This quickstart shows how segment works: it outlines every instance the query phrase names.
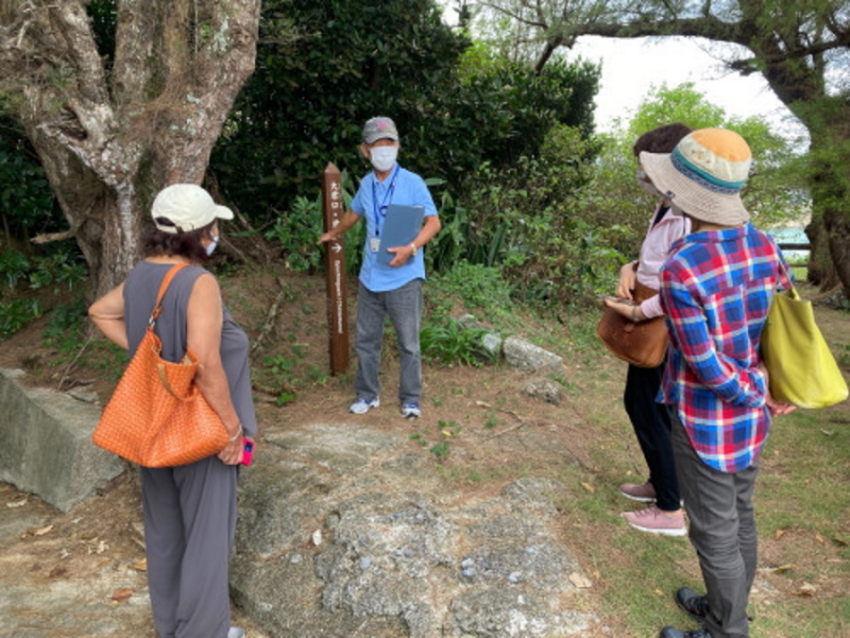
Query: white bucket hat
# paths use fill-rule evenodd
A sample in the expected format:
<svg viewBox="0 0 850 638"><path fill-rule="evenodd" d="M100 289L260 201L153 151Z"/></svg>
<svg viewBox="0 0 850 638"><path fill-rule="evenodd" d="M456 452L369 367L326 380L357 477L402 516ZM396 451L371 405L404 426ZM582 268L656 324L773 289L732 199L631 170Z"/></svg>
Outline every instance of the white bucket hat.
<svg viewBox="0 0 850 638"><path fill-rule="evenodd" d="M693 132L682 139L671 154L640 153L640 162L647 175L659 191L687 215L702 221L727 226L737 226L749 220L749 215L740 198L740 192L747 180L752 159L751 151L745 140L737 133L724 129L702 129Z"/></svg>
<svg viewBox="0 0 850 638"><path fill-rule="evenodd" d="M229 208L215 204L209 193L200 186L193 184L174 184L167 187L158 193L152 205L151 214L157 229L164 232L173 234L192 231L205 227L217 219L233 219L234 215ZM171 223L163 223L163 219Z"/></svg>

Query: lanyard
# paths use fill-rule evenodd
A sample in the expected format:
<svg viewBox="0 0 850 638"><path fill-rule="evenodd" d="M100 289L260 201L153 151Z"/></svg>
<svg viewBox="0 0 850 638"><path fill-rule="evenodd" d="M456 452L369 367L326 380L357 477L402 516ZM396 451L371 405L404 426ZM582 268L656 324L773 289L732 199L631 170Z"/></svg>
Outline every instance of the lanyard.
<svg viewBox="0 0 850 638"><path fill-rule="evenodd" d="M372 196L373 212L375 223L375 236L378 237L380 232L380 218L386 216L386 211L388 207L388 201L391 203L395 185L395 181L398 175L399 170L399 166L397 163L390 179L390 183L385 193L380 207L377 203L377 179L373 180L372 185Z"/></svg>

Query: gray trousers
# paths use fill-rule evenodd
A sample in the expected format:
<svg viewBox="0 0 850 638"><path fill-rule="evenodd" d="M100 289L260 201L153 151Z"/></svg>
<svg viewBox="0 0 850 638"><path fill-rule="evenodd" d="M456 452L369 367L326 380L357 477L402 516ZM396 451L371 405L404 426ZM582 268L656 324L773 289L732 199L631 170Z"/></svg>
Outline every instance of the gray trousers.
<svg viewBox="0 0 850 638"><path fill-rule="evenodd" d="M671 409L672 443L681 493L690 522L689 537L697 553L706 589L710 611L704 625L713 638L746 638L749 634L747 610L748 600L757 565L757 538L752 501L758 467L753 466L735 473L720 472L706 465L699 457L690 442L675 409Z"/></svg>
<svg viewBox="0 0 850 638"><path fill-rule="evenodd" d="M148 581L155 625L160 638L226 638L230 625L230 609L228 569L235 533L238 466L227 466L212 456L192 464L170 468L141 468Z"/></svg>
<svg viewBox="0 0 850 638"><path fill-rule="evenodd" d="M422 389L420 342L420 332L422 308L422 280L415 279L397 289L384 292L371 292L360 282L357 305L356 334L356 351L358 358L358 365L355 387L357 397L371 401L379 396L380 388L378 376L380 366L385 317L389 315L397 335L400 361L399 399L402 404L420 401Z"/></svg>

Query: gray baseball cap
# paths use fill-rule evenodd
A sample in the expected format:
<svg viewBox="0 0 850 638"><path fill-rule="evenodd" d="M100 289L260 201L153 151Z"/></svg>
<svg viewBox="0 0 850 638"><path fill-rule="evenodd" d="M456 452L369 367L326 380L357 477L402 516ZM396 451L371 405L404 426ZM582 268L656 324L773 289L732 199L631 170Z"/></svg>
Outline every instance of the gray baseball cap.
<svg viewBox="0 0 850 638"><path fill-rule="evenodd" d="M366 144L371 144L380 139L390 139L394 141L399 141L399 135L395 124L392 119L382 116L369 119L364 126L363 133L363 142Z"/></svg>

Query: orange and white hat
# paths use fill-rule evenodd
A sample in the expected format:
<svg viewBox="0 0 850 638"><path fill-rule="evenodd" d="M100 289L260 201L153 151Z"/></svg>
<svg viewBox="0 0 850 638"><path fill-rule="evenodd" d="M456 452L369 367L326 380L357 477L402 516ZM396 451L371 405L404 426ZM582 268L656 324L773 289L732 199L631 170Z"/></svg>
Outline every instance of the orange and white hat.
<svg viewBox="0 0 850 638"><path fill-rule="evenodd" d="M726 129L713 128L697 130L684 137L671 154L640 153L640 162L648 177L659 191L685 213L698 220L726 226L737 226L749 220L749 215L742 202L740 192L747 180L752 159L750 148L741 135Z"/></svg>

